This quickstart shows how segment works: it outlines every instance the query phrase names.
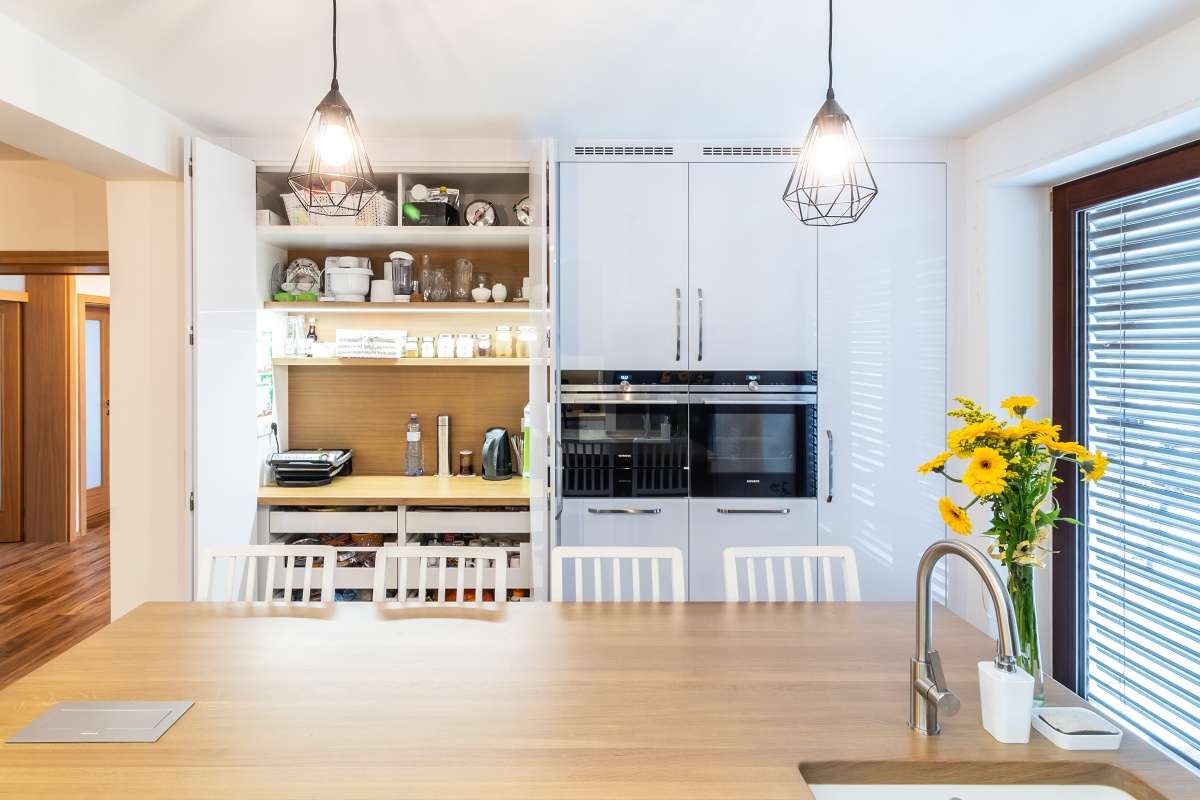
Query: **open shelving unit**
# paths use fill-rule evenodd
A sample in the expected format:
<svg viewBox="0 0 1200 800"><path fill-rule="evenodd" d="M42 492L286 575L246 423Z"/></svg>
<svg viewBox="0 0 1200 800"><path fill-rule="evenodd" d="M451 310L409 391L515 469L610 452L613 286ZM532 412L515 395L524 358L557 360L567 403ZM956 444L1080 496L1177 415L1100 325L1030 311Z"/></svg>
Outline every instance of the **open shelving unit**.
<svg viewBox="0 0 1200 800"><path fill-rule="evenodd" d="M291 251L337 249L365 250L370 249L411 249L524 250L529 246L530 228L525 226L468 227L464 226L443 227L439 226L303 226L278 225L274 226L257 226L257 238L259 242Z"/></svg>
<svg viewBox="0 0 1200 800"><path fill-rule="evenodd" d="M263 304L264 309L286 311L296 313L395 313L400 314L450 312L457 314L482 314L503 313L526 314L530 312L528 302L478 303L449 302L385 303L357 302L284 302L268 301Z"/></svg>

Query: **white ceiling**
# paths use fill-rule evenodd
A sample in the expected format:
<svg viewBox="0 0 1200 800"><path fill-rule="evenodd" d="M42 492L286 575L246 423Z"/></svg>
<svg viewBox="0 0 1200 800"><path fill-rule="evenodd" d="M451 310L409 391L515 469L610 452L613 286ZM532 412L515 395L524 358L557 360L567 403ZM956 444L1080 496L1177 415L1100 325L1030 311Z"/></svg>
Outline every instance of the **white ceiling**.
<svg viewBox="0 0 1200 800"><path fill-rule="evenodd" d="M340 0L340 83L366 137L782 138L802 135L825 92L825 0ZM862 137L965 136L1200 15L1198 0L838 0L835 4L835 89ZM324 0L0 0L0 12L212 136L299 136L330 81L330 1Z"/></svg>

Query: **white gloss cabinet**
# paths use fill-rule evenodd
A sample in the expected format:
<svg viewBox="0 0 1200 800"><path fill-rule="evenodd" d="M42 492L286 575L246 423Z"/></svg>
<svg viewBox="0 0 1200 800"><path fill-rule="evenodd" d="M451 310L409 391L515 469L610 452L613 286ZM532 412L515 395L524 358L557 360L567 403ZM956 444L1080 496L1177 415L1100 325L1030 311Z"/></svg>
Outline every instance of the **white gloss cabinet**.
<svg viewBox="0 0 1200 800"><path fill-rule="evenodd" d="M817 358L817 230L800 223L780 198L794 165L779 161L694 163L689 164L689 323L688 352L691 370L756 371L814 369Z"/></svg>
<svg viewBox="0 0 1200 800"><path fill-rule="evenodd" d="M631 547L675 547L681 550L686 561L688 554L688 500L676 498L568 498L563 500L559 543L564 546ZM603 572L605 593L602 600L612 600L611 592L610 563L605 563ZM564 573L564 598L575 597L574 576ZM585 600L593 600L590 580L591 568L589 563L585 572ZM642 598L651 597L651 587L647 572L643 575ZM660 579L666 581L668 572L660 572Z"/></svg>
<svg viewBox="0 0 1200 800"><path fill-rule="evenodd" d="M727 547L785 546L809 546L817 544L817 502L811 498L781 500L765 499L692 499L689 506L689 601L725 601L723 553Z"/></svg>
<svg viewBox="0 0 1200 800"><path fill-rule="evenodd" d="M559 165L559 216L558 238L561 368L568 369L627 370L687 369L686 340L688 328L688 163L586 163L564 162Z"/></svg>
<svg viewBox="0 0 1200 800"><path fill-rule="evenodd" d="M855 224L819 230L818 493L820 545L849 545L856 549L863 601L911 600L918 559L928 545L945 534L935 501L946 492L943 478L918 475L914 469L944 449L946 428L946 166L939 163L883 163L871 165L881 191L862 217ZM832 485L828 480L832 445Z"/></svg>

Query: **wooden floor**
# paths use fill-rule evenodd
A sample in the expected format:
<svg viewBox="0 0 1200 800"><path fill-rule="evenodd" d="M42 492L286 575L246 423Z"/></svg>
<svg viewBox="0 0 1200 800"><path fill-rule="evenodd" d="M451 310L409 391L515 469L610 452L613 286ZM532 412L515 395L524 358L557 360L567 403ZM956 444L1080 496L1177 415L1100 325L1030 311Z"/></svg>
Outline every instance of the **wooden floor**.
<svg viewBox="0 0 1200 800"><path fill-rule="evenodd" d="M71 543L0 543L0 689L64 652L108 624L110 620L109 526L107 522L90 529L87 535Z"/></svg>

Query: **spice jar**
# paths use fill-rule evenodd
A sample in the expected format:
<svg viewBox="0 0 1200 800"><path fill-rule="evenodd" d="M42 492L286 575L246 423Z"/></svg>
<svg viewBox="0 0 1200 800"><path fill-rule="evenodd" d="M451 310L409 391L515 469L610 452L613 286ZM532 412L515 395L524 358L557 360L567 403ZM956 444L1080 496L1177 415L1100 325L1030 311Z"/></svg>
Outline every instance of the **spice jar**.
<svg viewBox="0 0 1200 800"><path fill-rule="evenodd" d="M419 341L417 337L413 336L414 337L407 337L404 345L402 358L416 358L420 356L419 347Z"/></svg>
<svg viewBox="0 0 1200 800"><path fill-rule="evenodd" d="M473 358L475 354L475 341L473 335L469 333L460 333L457 338L455 349L455 357L460 358Z"/></svg>
<svg viewBox="0 0 1200 800"><path fill-rule="evenodd" d="M420 354L420 358L435 358L435 346L433 336L428 336L421 339Z"/></svg>
<svg viewBox="0 0 1200 800"><path fill-rule="evenodd" d="M491 334L479 334L475 337L474 344L474 358L487 358L492 356L491 338Z"/></svg>
<svg viewBox="0 0 1200 800"><path fill-rule="evenodd" d="M509 358L513 356L514 352L514 341L511 326L497 326L494 344L494 357L501 358Z"/></svg>
<svg viewBox="0 0 1200 800"><path fill-rule="evenodd" d="M537 338L536 328L532 326L519 326L515 350L516 357L529 359L536 352Z"/></svg>
<svg viewBox="0 0 1200 800"><path fill-rule="evenodd" d="M455 340L453 334L444 333L438 335L437 339L436 356L439 358L455 358Z"/></svg>
<svg viewBox="0 0 1200 800"><path fill-rule="evenodd" d="M469 450L464 450L459 452L459 476L467 477L474 476L474 471L472 459L473 455L473 451Z"/></svg>

